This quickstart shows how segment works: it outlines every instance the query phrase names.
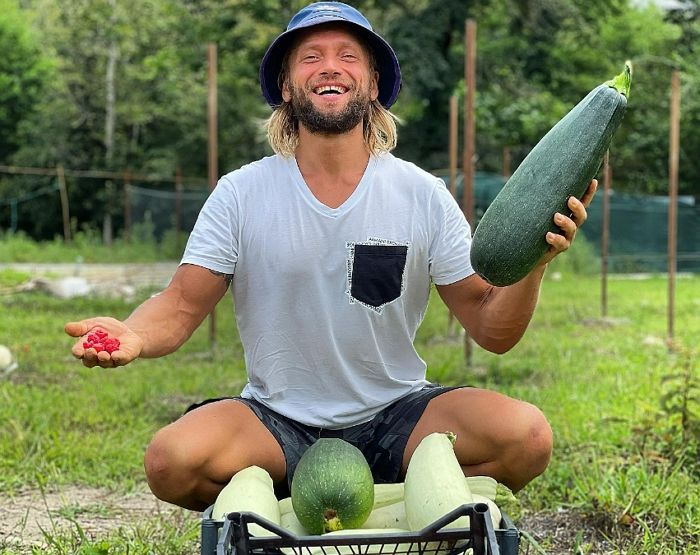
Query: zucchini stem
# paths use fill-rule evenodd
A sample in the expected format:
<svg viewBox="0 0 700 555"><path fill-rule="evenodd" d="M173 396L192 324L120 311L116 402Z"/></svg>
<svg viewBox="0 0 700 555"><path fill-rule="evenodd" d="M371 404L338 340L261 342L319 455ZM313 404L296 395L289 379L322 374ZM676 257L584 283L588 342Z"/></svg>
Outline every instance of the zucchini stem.
<svg viewBox="0 0 700 555"><path fill-rule="evenodd" d="M328 532L342 530L343 526L341 521L338 515L336 510L331 508L327 508L324 512L324 532Z"/></svg>
<svg viewBox="0 0 700 555"><path fill-rule="evenodd" d="M606 85L616 89L619 93L623 95L629 100L632 72L632 64L630 60L626 60L623 72L605 83Z"/></svg>

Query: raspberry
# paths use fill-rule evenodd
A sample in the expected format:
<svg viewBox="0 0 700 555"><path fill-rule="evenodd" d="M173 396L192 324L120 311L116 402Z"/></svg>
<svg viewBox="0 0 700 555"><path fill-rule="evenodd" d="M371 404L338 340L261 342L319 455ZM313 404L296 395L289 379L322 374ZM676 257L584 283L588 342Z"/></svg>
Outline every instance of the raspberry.
<svg viewBox="0 0 700 555"><path fill-rule="evenodd" d="M83 342L84 349L94 348L98 352L105 351L111 354L113 352L119 349L120 345L119 339L113 337L109 337L105 331L98 329L88 335L87 340Z"/></svg>
<svg viewBox="0 0 700 555"><path fill-rule="evenodd" d="M120 345L120 341L118 339L114 338L106 338L103 343L104 349L105 350L110 353L110 354L118 349Z"/></svg>

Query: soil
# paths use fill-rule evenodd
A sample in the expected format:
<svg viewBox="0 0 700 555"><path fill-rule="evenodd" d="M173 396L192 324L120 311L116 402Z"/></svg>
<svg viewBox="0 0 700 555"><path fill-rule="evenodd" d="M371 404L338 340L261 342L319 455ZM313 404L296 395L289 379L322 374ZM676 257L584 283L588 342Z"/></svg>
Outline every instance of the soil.
<svg viewBox="0 0 700 555"><path fill-rule="evenodd" d="M31 553L31 547L45 545L44 532L53 535L59 530L77 529L73 521L77 522L88 538L105 537L109 532L121 527L135 526L149 517L159 516L165 520L172 518L180 521L184 518L197 521L201 514L184 510L158 500L148 491L139 491L121 496L108 490L71 486L58 491L44 492L37 490L21 491L11 497L0 492L0 504L3 508L0 520L0 552L4 546L20 553Z"/></svg>
<svg viewBox="0 0 700 555"><path fill-rule="evenodd" d="M521 540L521 553L529 555L538 555L542 553L549 555L608 555L619 554L620 550L612 546L603 531L607 528L606 522L598 522L595 518L577 511L560 509L555 513L539 513L527 515L520 520L517 525L520 530L526 532L526 537Z"/></svg>

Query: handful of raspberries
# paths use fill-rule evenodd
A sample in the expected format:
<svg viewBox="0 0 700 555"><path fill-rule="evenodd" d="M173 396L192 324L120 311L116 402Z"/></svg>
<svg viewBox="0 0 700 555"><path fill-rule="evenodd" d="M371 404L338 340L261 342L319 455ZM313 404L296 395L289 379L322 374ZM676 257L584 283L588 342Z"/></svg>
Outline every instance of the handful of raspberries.
<svg viewBox="0 0 700 555"><path fill-rule="evenodd" d="M98 352L105 351L111 354L113 352L119 349L120 345L119 339L113 337L109 337L108 333L102 330L98 329L87 336L87 340L83 342L83 347L86 349L93 348Z"/></svg>

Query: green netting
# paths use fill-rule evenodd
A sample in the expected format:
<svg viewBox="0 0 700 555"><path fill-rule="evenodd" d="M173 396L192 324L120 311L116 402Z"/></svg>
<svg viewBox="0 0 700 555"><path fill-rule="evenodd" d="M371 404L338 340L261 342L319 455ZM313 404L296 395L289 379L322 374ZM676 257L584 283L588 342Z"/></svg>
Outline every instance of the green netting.
<svg viewBox="0 0 700 555"><path fill-rule="evenodd" d="M16 233L18 231L24 231L29 233L42 231L41 219L36 217L37 213L45 214L52 213L54 222L56 218L60 223L61 210L58 184L53 177L25 176L21 182L21 187L11 187L11 181L5 178L0 189L0 232Z"/></svg>
<svg viewBox="0 0 700 555"><path fill-rule="evenodd" d="M608 246L610 270L614 272L662 272L668 269L668 244L669 198L664 196L638 195L610 193L609 240ZM696 205L693 197L681 197L677 205L677 269L681 271L696 272L700 271L700 206ZM603 211L603 194L599 191L588 210L588 220L582 228L583 235L596 246L597 253L601 252Z"/></svg>
<svg viewBox="0 0 700 555"><path fill-rule="evenodd" d="M486 209L501 190L506 181L504 177L498 174L476 171L474 181L474 212L477 220L481 217ZM464 182L462 173L458 173L456 180L456 199L461 208L462 203ZM441 178L450 189L450 179L449 172L442 170L434 173Z"/></svg>
<svg viewBox="0 0 700 555"><path fill-rule="evenodd" d="M127 194L129 215L132 231L141 228L148 228L147 232L153 235L157 240L161 240L167 231L174 230L178 227L180 231L190 232L202 207L208 196L208 189L185 189L178 193L172 190L162 190L129 185Z"/></svg>
<svg viewBox="0 0 700 555"><path fill-rule="evenodd" d="M665 272L668 267L668 198L663 196L610 193L609 270L613 272ZM119 227L122 197L128 202L127 210L132 231L161 240L166 232L178 228L186 233L191 230L209 193L205 188L186 188L178 194L169 183L151 187L129 186L127 195L116 194L115 216ZM37 214L56 214L47 220L60 227L60 200L54 178L33 180L19 195L0 194L0 231L24 230L31 236L53 236L47 231L36 228ZM700 207L692 197L680 197L678 204L677 270L700 273ZM501 175L476 171L474 189L475 216L478 220L504 185L505 180ZM601 250L603 194L599 191L588 210L589 217L581 232L599 255ZM456 184L456 196L459 204L463 195L463 178L459 173ZM434 171L449 186L449 172L445 170ZM71 211L71 215L77 215L79 222L84 219L77 205ZM78 186L77 179L68 190ZM53 234L61 230L57 227Z"/></svg>
<svg viewBox="0 0 700 555"><path fill-rule="evenodd" d="M669 202L668 197L660 196L610 193L608 251L610 272L665 272L668 268L668 224ZM677 267L679 271L700 272L700 208L693 197L680 197L677 206ZM507 181L500 175L476 171L474 183L474 210L477 221ZM598 191L588 210L588 220L581 230L583 235L592 245L596 253L600 256L602 243L603 201L602 189ZM459 173L456 182L456 199L461 206L464 177ZM443 179L449 188L449 171L439 170L434 173Z"/></svg>

